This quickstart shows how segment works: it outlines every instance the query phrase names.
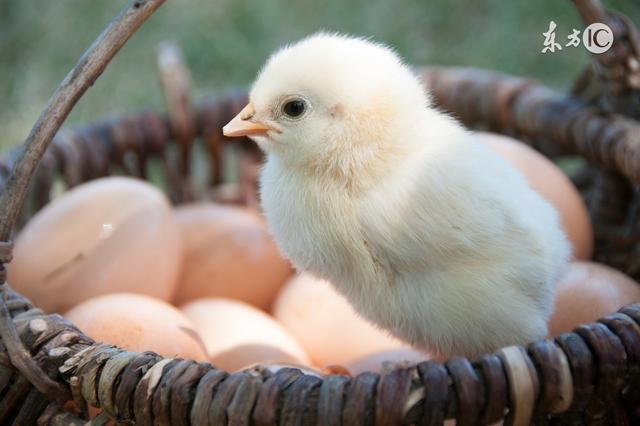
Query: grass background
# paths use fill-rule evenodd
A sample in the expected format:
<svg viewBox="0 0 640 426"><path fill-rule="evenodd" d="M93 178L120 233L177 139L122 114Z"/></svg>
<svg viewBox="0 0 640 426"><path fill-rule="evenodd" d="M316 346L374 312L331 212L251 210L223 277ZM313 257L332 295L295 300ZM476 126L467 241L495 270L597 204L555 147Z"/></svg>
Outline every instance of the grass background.
<svg viewBox="0 0 640 426"><path fill-rule="evenodd" d="M562 43L573 28L583 28L570 0L505 1L501 0L398 0L297 0L168 0L121 51L103 75L81 100L66 124L93 120L105 115L149 106L163 108L155 61L155 48L160 41L172 40L178 43L192 72L196 98L212 92L248 84L269 53L281 45L322 29L365 35L395 46L408 61L414 63L487 67L510 73L535 77L556 88L565 89L588 59L585 48L567 48L553 54L541 54L543 35L552 19L558 24L556 39ZM56 86L111 18L126 4L127 0L0 0L0 149L5 149L23 139ZM623 12L640 24L640 3L636 0L603 0L607 6Z"/></svg>

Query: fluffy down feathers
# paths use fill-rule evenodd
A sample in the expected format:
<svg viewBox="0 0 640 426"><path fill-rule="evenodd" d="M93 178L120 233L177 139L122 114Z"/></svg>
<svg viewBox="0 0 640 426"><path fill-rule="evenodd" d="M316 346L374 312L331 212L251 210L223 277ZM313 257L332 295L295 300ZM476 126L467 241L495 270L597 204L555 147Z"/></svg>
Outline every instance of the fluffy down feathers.
<svg viewBox="0 0 640 426"><path fill-rule="evenodd" d="M268 154L261 178L261 200L271 231L279 247L298 269L309 271L332 282L365 318L412 344L442 356L475 356L510 344L520 344L546 335L546 322L552 307L554 284L566 264L570 250L553 208L532 190L518 172L476 140L459 123L430 105L429 96L419 80L391 49L371 41L321 33L276 52L261 71L250 93L250 113L234 120L225 131L236 125L262 125L262 132L247 132ZM305 104L301 116L288 116L285 105L293 100Z"/></svg>

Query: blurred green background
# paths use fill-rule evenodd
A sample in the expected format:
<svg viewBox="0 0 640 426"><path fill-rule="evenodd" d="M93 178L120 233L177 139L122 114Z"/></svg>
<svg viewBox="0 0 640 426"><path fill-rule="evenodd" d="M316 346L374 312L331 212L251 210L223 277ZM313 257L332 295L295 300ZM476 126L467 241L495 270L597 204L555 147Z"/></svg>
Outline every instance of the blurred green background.
<svg viewBox="0 0 640 426"><path fill-rule="evenodd" d="M409 62L416 63L486 67L514 74L533 76L558 89L566 89L588 58L584 47L568 48L552 54L541 54L543 35L552 19L557 23L556 38L563 45L572 28L583 29L571 0L508 1L504 0L398 0L297 0L168 0L121 51L103 75L81 100L66 124L94 120L104 115L150 106L162 108L155 58L156 45L163 40L173 40L178 43L192 72L196 98L225 88L249 84L269 53L281 45L322 29L369 36L396 47ZM56 86L107 23L128 1L120 0L0 0L0 148L5 148L23 139ZM607 6L623 12L636 22L640 22L640 2L636 0L603 0Z"/></svg>

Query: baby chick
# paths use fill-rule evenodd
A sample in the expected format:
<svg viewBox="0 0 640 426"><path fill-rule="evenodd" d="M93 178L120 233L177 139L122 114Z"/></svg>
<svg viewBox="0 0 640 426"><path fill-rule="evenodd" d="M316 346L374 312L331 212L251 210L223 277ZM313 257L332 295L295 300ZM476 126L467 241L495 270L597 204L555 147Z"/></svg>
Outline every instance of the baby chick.
<svg viewBox="0 0 640 426"><path fill-rule="evenodd" d="M547 334L546 322L552 308L554 283L565 267L570 251L555 210L527 185L522 175L480 143L454 119L433 107L425 87L392 49L371 41L339 35L317 34L273 53L252 87L249 104L223 129L226 136L249 136L267 153L260 179L262 206L276 243L295 266L332 282L361 315L397 337L443 358L455 355L475 356L512 344L522 344Z"/></svg>

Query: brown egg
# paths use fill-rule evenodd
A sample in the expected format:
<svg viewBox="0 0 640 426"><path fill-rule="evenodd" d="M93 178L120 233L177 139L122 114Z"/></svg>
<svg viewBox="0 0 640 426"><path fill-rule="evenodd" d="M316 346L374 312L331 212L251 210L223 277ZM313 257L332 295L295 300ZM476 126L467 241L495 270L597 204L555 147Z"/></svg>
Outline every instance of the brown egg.
<svg viewBox="0 0 640 426"><path fill-rule="evenodd" d="M565 174L552 162L543 155L523 143L508 137L489 133L477 132L477 138L494 150L522 173L531 187L556 208L559 213L561 223L573 248L573 258L579 260L587 260L592 257L594 240L592 227L587 208L578 191Z"/></svg>
<svg viewBox="0 0 640 426"><path fill-rule="evenodd" d="M282 257L267 231L265 222L257 213L237 207L219 205L211 203L197 203L176 208L176 216L183 236L184 246L183 267L175 300L175 304L182 304L191 300L206 297L221 297L243 301L265 310L270 307L278 291L292 273L291 265Z"/></svg>
<svg viewBox="0 0 640 426"><path fill-rule="evenodd" d="M120 177L110 177L89 182L72 189L54 200L31 219L17 237L13 260L9 266L9 282L11 286L28 297L38 306L48 312L63 311L82 301L98 295L117 292L129 292L145 294L167 301L173 296L180 267L181 241L175 218L164 195L151 185L140 180Z"/></svg>
<svg viewBox="0 0 640 426"><path fill-rule="evenodd" d="M295 339L278 323L271 317L262 311L246 303L229 299L215 298L205 298L196 300L182 307L182 310L195 325L197 331L201 337L210 356L210 360L216 367L229 371L235 371L254 364L271 363L301 364L308 365L309 361L307 355Z"/></svg>
<svg viewBox="0 0 640 426"><path fill-rule="evenodd" d="M351 305L328 282L316 279L309 274L302 274L289 281L279 296L274 306L274 315L292 334L301 344L311 358L315 365L322 368L331 365L343 365L349 361L372 353L404 347L406 345L388 335L357 315Z"/></svg>
<svg viewBox="0 0 640 426"><path fill-rule="evenodd" d="M381 373L398 367L417 363L431 359L430 355L415 350L409 347L403 348L369 354L351 361L346 364L346 368L355 376L364 372L374 372Z"/></svg>
<svg viewBox="0 0 640 426"><path fill-rule="evenodd" d="M140 352L150 350L166 357L177 357L202 361L207 360L205 348L192 323L185 315L176 308L162 301L143 295L127 293L117 293L98 297L85 301L67 312L64 316L96 341L104 341L132 351Z"/></svg>
<svg viewBox="0 0 640 426"><path fill-rule="evenodd" d="M557 284L554 311L549 322L549 335L553 336L573 330L578 325L592 322L600 318L616 311L625 305L640 302L640 284L618 271L602 264L590 262L572 262L564 275Z"/></svg>

